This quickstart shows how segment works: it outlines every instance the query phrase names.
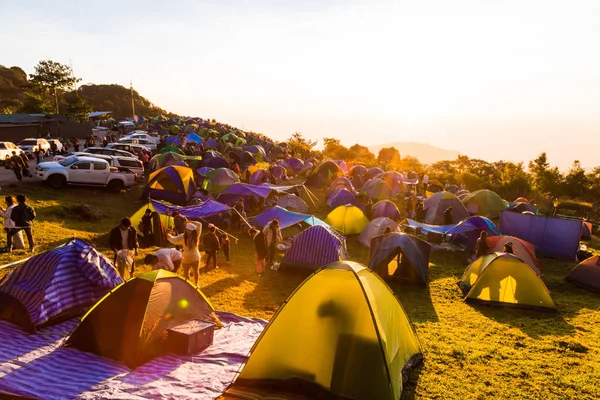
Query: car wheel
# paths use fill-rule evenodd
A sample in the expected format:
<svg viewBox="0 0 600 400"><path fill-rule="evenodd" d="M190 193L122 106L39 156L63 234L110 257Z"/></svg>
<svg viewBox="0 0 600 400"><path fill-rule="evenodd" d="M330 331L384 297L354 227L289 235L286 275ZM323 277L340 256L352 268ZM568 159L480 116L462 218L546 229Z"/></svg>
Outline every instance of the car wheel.
<svg viewBox="0 0 600 400"><path fill-rule="evenodd" d="M124 185L122 181L120 180L113 180L111 181L110 181L107 187L111 192L118 193L123 189Z"/></svg>
<svg viewBox="0 0 600 400"><path fill-rule="evenodd" d="M64 176L60 175L51 175L47 180L50 185L54 188L59 188L63 187L66 183L66 180Z"/></svg>

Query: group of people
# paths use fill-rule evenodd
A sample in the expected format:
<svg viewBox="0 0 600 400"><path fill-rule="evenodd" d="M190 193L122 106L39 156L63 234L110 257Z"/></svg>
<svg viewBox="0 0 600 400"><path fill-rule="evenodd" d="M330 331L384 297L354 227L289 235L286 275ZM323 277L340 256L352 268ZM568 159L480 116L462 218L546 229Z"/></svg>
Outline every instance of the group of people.
<svg viewBox="0 0 600 400"><path fill-rule="evenodd" d="M0 251L4 253L9 253L14 249L24 249L24 244L21 231L25 231L29 246L29 250L32 254L35 249L35 245L32 232L32 223L36 218L36 211L28 204L25 196L21 194L16 196L16 200L11 196L5 197L6 208L0 207L0 212L4 220L4 228L7 239L7 246Z"/></svg>
<svg viewBox="0 0 600 400"><path fill-rule="evenodd" d="M205 269L217 269L217 255L219 251L223 252L227 263L230 258L230 238L226 232L218 232L216 226L208 224L208 233L202 236L202 223L195 221L191 221L177 211L172 214L174 221L174 228L166 230L166 239L176 248L162 248L145 257L145 263L151 265L153 269L165 269L176 273L180 266L187 280L193 274L193 282L198 286L201 258L200 247L202 243L206 257ZM119 261L120 254L138 255L140 244L137 231L129 218L123 218L118 226L111 231L109 237L109 245L114 254L114 261L121 276L125 277L126 267L130 266L130 275L132 275L135 267L132 260L128 265ZM144 231L145 227L161 221L158 214L147 208L141 223L143 241L153 237L152 232ZM144 242L150 246L163 244Z"/></svg>

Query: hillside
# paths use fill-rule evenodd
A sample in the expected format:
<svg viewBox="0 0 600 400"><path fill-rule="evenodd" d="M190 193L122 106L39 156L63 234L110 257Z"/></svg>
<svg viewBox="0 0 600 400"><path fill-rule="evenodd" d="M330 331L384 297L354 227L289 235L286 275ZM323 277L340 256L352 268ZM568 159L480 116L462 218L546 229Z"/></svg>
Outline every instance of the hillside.
<svg viewBox="0 0 600 400"><path fill-rule="evenodd" d="M47 98L47 103L40 102L38 108L30 101L26 101L35 93L35 89L23 69L14 66L10 68L0 65L0 113L16 113L53 112L53 106L52 99ZM114 117L118 119L131 116L131 98L130 89L120 85L112 84L86 84L78 88L78 93L90 106L93 111L112 111ZM157 106L134 90L135 108L136 114L140 116L173 115ZM67 109L66 105L70 92L65 92L60 95L59 101L61 110ZM42 104L47 108L41 108Z"/></svg>
<svg viewBox="0 0 600 400"><path fill-rule="evenodd" d="M130 89L116 84L88 84L80 87L79 92L80 96L84 97L94 110L99 111L112 111L115 118L118 119L131 116L131 98ZM137 115L146 117L160 115L168 115L168 112L156 106L149 100L140 95L137 91L134 90L135 110Z"/></svg>
<svg viewBox="0 0 600 400"><path fill-rule="evenodd" d="M377 155L382 148L389 147L394 147L399 150L401 157L409 156L417 158L421 163L428 164L443 160L455 160L460 154L458 151L443 149L425 143L409 142L395 142L369 147L369 149L373 154Z"/></svg>

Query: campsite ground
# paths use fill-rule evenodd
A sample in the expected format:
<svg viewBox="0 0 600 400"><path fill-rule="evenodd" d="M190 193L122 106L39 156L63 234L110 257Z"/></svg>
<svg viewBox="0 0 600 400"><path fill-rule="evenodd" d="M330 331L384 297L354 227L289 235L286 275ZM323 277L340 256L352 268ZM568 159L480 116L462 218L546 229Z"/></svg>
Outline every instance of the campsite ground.
<svg viewBox="0 0 600 400"><path fill-rule="evenodd" d="M392 285L415 327L423 348L425 360L423 366L415 371L404 389L402 398L435 398L454 399L477 398L572 398L587 399L600 398L600 383L597 376L600 365L600 296L575 287L563 280L574 264L558 260L542 259L543 278L558 306L558 313L544 313L469 305L464 303L456 283L467 263L465 254L443 251L432 253L430 270L431 282L429 288ZM18 188L2 187L3 195L24 193L39 213L33 228L40 252L52 248L75 236L92 241L108 255L107 247L108 233L123 216L131 216L141 205L139 188L116 195L104 191L85 188L67 188L57 191L38 183L27 183ZM254 272L252 243L246 235L229 232L241 239L238 243L232 242L232 265L223 265L217 270L204 273L200 277L201 288L217 309L248 316L268 319L304 277L270 271L260 280ZM73 209L82 204L90 204L102 211L103 217L98 221L84 221ZM349 238L348 247L352 260L366 262L367 252L354 238ZM0 265L28 257L25 251L16 251L12 254L0 254ZM149 269L142 265L142 258L153 249L144 249L137 258L136 273ZM310 211L322 218L327 210L321 207ZM594 240L589 246L600 251L600 241ZM11 269L0 269L0 277ZM2 236L0 247L6 244Z"/></svg>

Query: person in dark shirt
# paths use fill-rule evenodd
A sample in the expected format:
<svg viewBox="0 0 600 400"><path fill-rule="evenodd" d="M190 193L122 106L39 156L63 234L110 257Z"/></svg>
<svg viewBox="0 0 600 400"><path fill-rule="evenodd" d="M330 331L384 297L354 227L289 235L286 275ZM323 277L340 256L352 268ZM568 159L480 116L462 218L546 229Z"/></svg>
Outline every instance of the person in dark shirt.
<svg viewBox="0 0 600 400"><path fill-rule="evenodd" d="M444 213L444 225L452 225L453 223L453 207L451 206L447 208Z"/></svg>
<svg viewBox="0 0 600 400"><path fill-rule="evenodd" d="M12 151L12 155L10 159L11 168L15 174L16 177L19 182L22 182L22 176L21 171L24 166L22 158L18 155L17 155L15 151Z"/></svg>
<svg viewBox="0 0 600 400"><path fill-rule="evenodd" d="M35 246L32 234L32 229L31 225L33 220L37 217L34 209L26 203L27 198L23 195L19 195L16 197L18 205L12 209L10 218L14 223L15 227L11 229L7 236L7 243L6 252L12 252L12 237L22 230L25 231L31 253L34 253Z"/></svg>
<svg viewBox="0 0 600 400"><path fill-rule="evenodd" d="M490 248L487 242L488 235L487 231L483 230L482 232L481 230L480 236L477 240L476 244L476 248L475 259L479 258L487 254Z"/></svg>
<svg viewBox="0 0 600 400"><path fill-rule="evenodd" d="M124 249L132 251L137 255L139 246L137 233L129 218L123 218L118 226L111 230L109 237L109 246L112 250L114 254L114 258L113 262L116 264L118 252ZM130 274L133 275L135 262L131 266ZM123 278L124 276L125 270L119 272Z"/></svg>
<svg viewBox="0 0 600 400"><path fill-rule="evenodd" d="M421 223L424 222L425 215L424 210L424 206L423 202L419 202L417 205L416 210L416 221Z"/></svg>
<svg viewBox="0 0 600 400"><path fill-rule="evenodd" d="M255 249L256 271L259 278L264 274L265 270L267 254L268 254L266 239L264 233L254 228L249 229L249 235L252 236L254 244Z"/></svg>
<svg viewBox="0 0 600 400"><path fill-rule="evenodd" d="M225 257L226 262L229 263L230 259L230 241L228 233L222 232L219 236L221 246L221 250L222 250Z"/></svg>
<svg viewBox="0 0 600 400"><path fill-rule="evenodd" d="M154 239L153 241L152 216L152 209L146 209L144 215L141 220L140 230L142 234L143 238L144 246L149 247L153 245Z"/></svg>
<svg viewBox="0 0 600 400"><path fill-rule="evenodd" d="M209 225L209 232L204 236L203 241L205 252L207 256L206 263L205 267L210 269L211 260L213 265L212 269L217 269L217 253L220 249L220 242L216 234L216 227L213 225Z"/></svg>

